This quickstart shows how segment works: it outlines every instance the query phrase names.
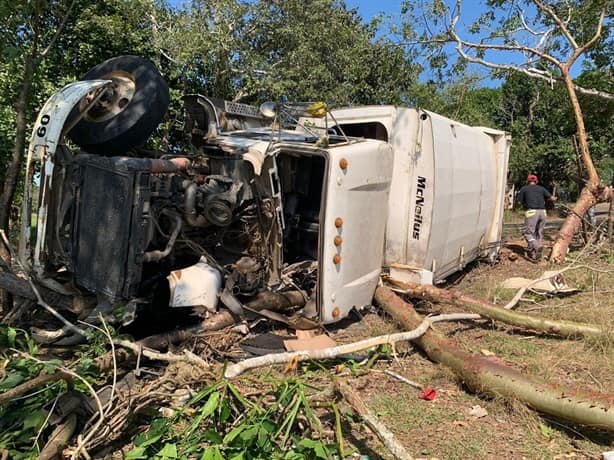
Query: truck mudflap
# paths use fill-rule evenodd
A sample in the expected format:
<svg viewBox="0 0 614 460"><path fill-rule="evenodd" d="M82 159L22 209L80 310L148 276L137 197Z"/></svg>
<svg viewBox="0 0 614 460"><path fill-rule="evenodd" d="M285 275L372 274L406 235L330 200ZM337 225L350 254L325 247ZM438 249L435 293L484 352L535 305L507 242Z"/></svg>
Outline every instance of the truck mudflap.
<svg viewBox="0 0 614 460"><path fill-rule="evenodd" d="M24 192L18 256L24 266L31 266L36 274L41 274L45 250L45 237L47 229L47 218L50 193L53 186L52 182L56 151L66 133L65 124L72 110L84 96L93 91L103 88L111 82L107 80L90 80L73 82L51 96L39 113L33 130L28 150L26 165L26 179L24 185ZM37 235L33 258L31 252L31 228L32 192L36 163L40 163L40 196L39 207L37 211ZM100 97L102 91L94 97Z"/></svg>

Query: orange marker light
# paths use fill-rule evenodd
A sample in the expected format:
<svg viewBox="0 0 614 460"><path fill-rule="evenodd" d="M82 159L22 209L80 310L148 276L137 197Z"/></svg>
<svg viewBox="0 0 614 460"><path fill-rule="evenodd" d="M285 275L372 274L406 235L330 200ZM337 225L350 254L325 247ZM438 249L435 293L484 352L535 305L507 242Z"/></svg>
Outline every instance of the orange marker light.
<svg viewBox="0 0 614 460"><path fill-rule="evenodd" d="M336 246L340 246L342 244L342 240L341 236L335 236L334 241L334 245Z"/></svg>
<svg viewBox="0 0 614 460"><path fill-rule="evenodd" d="M340 168L344 170L347 169L348 165L348 163L347 159L343 158L342 158L339 163Z"/></svg>
<svg viewBox="0 0 614 460"><path fill-rule="evenodd" d="M338 217L337 217L334 222L336 228L338 228L342 227L343 223L343 222L342 218Z"/></svg>
<svg viewBox="0 0 614 460"><path fill-rule="evenodd" d="M335 264L339 264L341 260L341 256L339 254L335 254L333 258L333 263Z"/></svg>

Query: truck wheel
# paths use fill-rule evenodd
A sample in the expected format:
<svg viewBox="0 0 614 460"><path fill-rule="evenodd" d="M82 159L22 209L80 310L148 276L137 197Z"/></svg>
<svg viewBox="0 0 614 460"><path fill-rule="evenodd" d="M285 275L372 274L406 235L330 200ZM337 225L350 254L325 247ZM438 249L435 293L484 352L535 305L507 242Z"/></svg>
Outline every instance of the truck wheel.
<svg viewBox="0 0 614 460"><path fill-rule="evenodd" d="M97 103L86 112L83 117L69 132L68 136L85 151L105 155L119 155L144 142L156 128L166 113L169 101L168 85L152 62L140 57L127 55L112 58L94 67L83 76L82 80L105 79L113 82ZM72 112L69 121L75 119L87 106L92 98L86 96Z"/></svg>

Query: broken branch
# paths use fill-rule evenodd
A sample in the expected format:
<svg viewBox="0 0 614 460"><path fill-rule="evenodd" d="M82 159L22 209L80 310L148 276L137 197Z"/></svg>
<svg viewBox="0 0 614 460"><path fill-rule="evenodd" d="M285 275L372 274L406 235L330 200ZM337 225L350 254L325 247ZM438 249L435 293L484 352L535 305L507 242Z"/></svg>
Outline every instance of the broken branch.
<svg viewBox="0 0 614 460"><path fill-rule="evenodd" d="M52 374L42 374L24 383L6 391L6 392L0 394L0 405L5 404L42 385L52 382L63 380L67 381L70 385L72 382L72 377L68 374L61 372L57 372Z"/></svg>
<svg viewBox="0 0 614 460"><path fill-rule="evenodd" d="M307 350L274 354L270 354L247 359L227 367L225 374L225 378L233 378L250 369L277 364L291 362L298 362L308 360L313 360L332 359L344 355L382 345L393 345L398 342L412 340L422 335L429 328L432 323L444 321L453 321L479 318L478 314L449 314L426 318L412 330L406 332L384 335L370 338L348 344L323 349Z"/></svg>
<svg viewBox="0 0 614 460"><path fill-rule="evenodd" d="M322 349L272 354L250 358L235 364L228 366L225 373L225 377L230 379L236 377L247 370L260 367L289 362L298 362L308 360L332 359L342 355L352 353L385 344L392 345L397 342L411 340L421 336L430 327L431 323L430 319L426 319L412 331L375 337L348 344Z"/></svg>
<svg viewBox="0 0 614 460"><path fill-rule="evenodd" d="M114 344L128 349L137 354L141 354L149 359L170 362L186 362L195 365L204 369L209 369L210 365L204 361L204 360L188 350L184 350L182 355L178 355L170 352L164 353L160 353L146 348L136 343L127 340L119 339L113 339Z"/></svg>
<svg viewBox="0 0 614 460"><path fill-rule="evenodd" d="M353 391L348 384L336 379L335 384L335 389L352 407L361 417L363 420L373 431L390 451L396 459L406 460L410 460L413 458L400 443L395 438L393 434L388 429L368 408L356 392Z"/></svg>
<svg viewBox="0 0 614 460"><path fill-rule="evenodd" d="M561 320L554 320L536 317L503 308L492 303L463 293L457 290L441 289L431 285L422 285L410 282L402 282L390 279L390 283L401 288L403 293L409 297L426 299L433 302L446 302L458 306L466 307L482 316L516 326L527 328L542 332L559 335L565 337L600 337L607 336L607 332L594 325Z"/></svg>
<svg viewBox="0 0 614 460"><path fill-rule="evenodd" d="M62 451L66 446L74 433L77 425L77 418L76 414L72 413L60 424L56 427L50 436L49 439L37 458L40 460L51 460L59 457Z"/></svg>
<svg viewBox="0 0 614 460"><path fill-rule="evenodd" d="M433 361L441 363L452 369L473 391L516 399L539 411L572 422L614 431L614 394L602 394L583 391L579 389L550 384L504 365L500 360L468 353L462 350L449 339L430 329L422 336L413 340ZM375 294L375 301L397 322L405 328L411 328L422 322L423 318L415 312L412 305L405 302L388 288L379 286Z"/></svg>

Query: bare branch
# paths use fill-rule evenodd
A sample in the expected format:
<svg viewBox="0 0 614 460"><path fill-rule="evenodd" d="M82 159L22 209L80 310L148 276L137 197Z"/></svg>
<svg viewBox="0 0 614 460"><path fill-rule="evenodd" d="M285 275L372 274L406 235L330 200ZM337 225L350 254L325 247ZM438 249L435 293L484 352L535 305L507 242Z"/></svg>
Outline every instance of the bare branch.
<svg viewBox="0 0 614 460"><path fill-rule="evenodd" d="M546 5L540 0L533 0L536 6L542 11L549 15L556 23L559 27L561 31L566 38L576 51L579 47L575 40L569 31L566 25L566 22L562 21L554 11L552 8Z"/></svg>
<svg viewBox="0 0 614 460"><path fill-rule="evenodd" d="M51 40L47 46L40 54L41 57L45 57L53 47L63 30L67 22L70 15L71 11L75 4L77 0L73 0L70 5L65 14L59 26Z"/></svg>
<svg viewBox="0 0 614 460"><path fill-rule="evenodd" d="M572 57L574 61L579 56L592 46L600 37L602 32L606 9L605 2L603 7L602 7L597 27L596 31L592 38L587 42L583 45L574 51L574 55ZM570 58L569 62L573 62Z"/></svg>
<svg viewBox="0 0 614 460"><path fill-rule="evenodd" d="M548 35L552 30L552 28L548 29L547 30L542 32L534 30L530 27L526 21L525 14L524 10L521 10L518 6L518 11L519 17L523 25L524 29L533 35L538 36Z"/></svg>
<svg viewBox="0 0 614 460"><path fill-rule="evenodd" d="M560 68L564 65L559 60L548 54L536 48L519 45L507 45L491 44L468 42L460 38L460 37L452 26L448 32L455 43L457 43L457 48L463 57L468 56L461 48L464 47L480 50L514 51L530 53L550 62Z"/></svg>

